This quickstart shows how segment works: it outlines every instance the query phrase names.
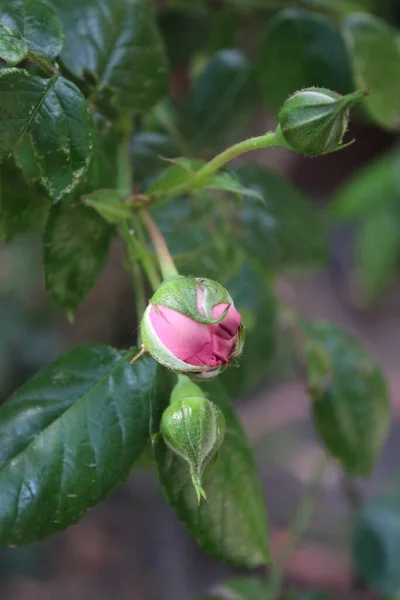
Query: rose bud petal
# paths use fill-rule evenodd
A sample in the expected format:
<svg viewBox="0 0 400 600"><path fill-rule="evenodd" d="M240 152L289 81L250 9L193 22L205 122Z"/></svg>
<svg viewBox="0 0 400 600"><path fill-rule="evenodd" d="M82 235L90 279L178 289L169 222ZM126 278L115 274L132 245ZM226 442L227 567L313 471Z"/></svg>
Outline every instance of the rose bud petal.
<svg viewBox="0 0 400 600"><path fill-rule="evenodd" d="M204 378L215 376L230 364L231 359L239 355L243 346L244 330L240 315L233 305L232 299L226 290L219 283L205 278L199 279L180 276L164 283L154 295L143 317L141 329L144 348L159 362L174 371L191 374Z"/></svg>

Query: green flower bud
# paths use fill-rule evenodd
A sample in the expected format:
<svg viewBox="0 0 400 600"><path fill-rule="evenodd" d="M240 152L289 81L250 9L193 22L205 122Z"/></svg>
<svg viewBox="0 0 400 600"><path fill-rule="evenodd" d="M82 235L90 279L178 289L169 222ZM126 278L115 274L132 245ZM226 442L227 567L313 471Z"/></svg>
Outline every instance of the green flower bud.
<svg viewBox="0 0 400 600"><path fill-rule="evenodd" d="M244 330L240 315L234 306L232 298L224 287L212 279L177 276L164 282L151 299L142 319L141 330L144 349L159 362L168 368L179 373L185 373L198 378L209 378L215 376L231 364L242 351L244 340Z"/></svg>
<svg viewBox="0 0 400 600"><path fill-rule="evenodd" d="M201 497L207 498L202 486L202 476L206 467L218 451L223 440L225 429L225 422L223 414L212 402L207 399L201 389L186 377L181 376L171 395L171 404L163 413L161 421L161 433L168 447L177 455L188 463L191 477L197 496L199 504Z"/></svg>
<svg viewBox="0 0 400 600"><path fill-rule="evenodd" d="M287 146L292 149L309 156L315 156L335 151L341 147L343 138L347 128L350 106L365 97L365 92L360 91L344 96L324 88L308 88L297 92L287 99L279 112L279 124L278 131L282 136Z"/></svg>

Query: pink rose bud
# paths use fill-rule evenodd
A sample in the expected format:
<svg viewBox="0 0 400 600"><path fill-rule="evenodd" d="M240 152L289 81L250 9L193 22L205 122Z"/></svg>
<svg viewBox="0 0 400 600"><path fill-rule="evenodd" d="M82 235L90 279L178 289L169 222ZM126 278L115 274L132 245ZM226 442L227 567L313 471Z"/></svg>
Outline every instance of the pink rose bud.
<svg viewBox="0 0 400 600"><path fill-rule="evenodd" d="M210 279L180 276L166 281L153 296L143 317L141 328L144 347L158 362L175 371L195 375L202 378L215 376L228 366L241 353L244 339L244 329L240 315L234 306L232 299L223 286Z"/></svg>

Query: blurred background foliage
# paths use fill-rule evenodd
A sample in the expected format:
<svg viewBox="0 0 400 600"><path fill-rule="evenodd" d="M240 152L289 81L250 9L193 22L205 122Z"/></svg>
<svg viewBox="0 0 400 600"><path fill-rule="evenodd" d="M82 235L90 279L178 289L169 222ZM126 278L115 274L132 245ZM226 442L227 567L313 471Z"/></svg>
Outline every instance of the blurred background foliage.
<svg viewBox="0 0 400 600"><path fill-rule="evenodd" d="M165 159L181 156L206 159L235 141L275 128L277 111L290 93L307 86L323 86L345 94L359 87L371 92L354 115L347 137L357 141L343 152L315 159L302 158L281 149L256 152L233 167L239 182L264 197L265 203L221 192L203 191L158 207L154 213L183 273L216 277L230 289L249 333L240 369L226 373L221 378L232 395L240 399L238 409L254 446L266 491L274 552L279 550L290 517L302 495L320 450L309 416L309 401L304 392L304 363L296 354L296 343L284 308L287 303L308 317L324 317L351 330L381 363L392 392L394 422L391 435L374 477L366 482L344 477L336 466L329 466L316 516L305 540L288 563L284 597L293 600L327 600L331 598L369 598L370 590L380 598L397 598L400 592L400 488L398 475L400 388L400 325L398 273L400 250L400 155L397 136L400 125L400 3L396 0L162 0L154 3L170 66L169 96L148 113L137 118L131 153L138 192L157 180L166 167ZM8 600L62 598L90 599L179 600L197 596L209 600L260 600L266 598L264 584L218 564L201 554L166 508L152 476L142 470L73 529L45 543L0 552L1 596ZM40 238L47 206L36 188L37 202L28 209L25 201L28 185L18 173L2 172L0 198L11 195L18 212L2 207L0 264L0 396L3 401L26 378L65 349L82 342L100 341L125 347L131 344L137 326L129 277L121 266L122 252L118 242L113 241L103 273L83 304L77 309L73 328L45 294L43 283ZM29 172L29 151L20 150L20 168ZM112 139L104 163L112 165ZM215 194L224 195L224 202L214 202Z"/></svg>

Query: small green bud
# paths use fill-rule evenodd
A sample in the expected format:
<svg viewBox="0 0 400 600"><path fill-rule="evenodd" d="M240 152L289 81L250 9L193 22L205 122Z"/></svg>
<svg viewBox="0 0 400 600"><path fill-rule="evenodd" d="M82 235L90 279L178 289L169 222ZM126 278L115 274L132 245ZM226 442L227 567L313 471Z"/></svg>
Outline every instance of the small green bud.
<svg viewBox="0 0 400 600"><path fill-rule="evenodd" d="M359 91L344 96L324 88L313 87L298 91L286 100L279 113L279 120L278 135L281 134L287 146L295 151L310 156L315 156L331 152L341 148L343 137L347 129L350 106L365 97L365 92Z"/></svg>
<svg viewBox="0 0 400 600"><path fill-rule="evenodd" d="M223 440L225 429L225 422L223 414L212 402L207 399L201 389L186 377L181 376L171 395L171 404L163 413L161 421L161 433L168 447L177 455L188 463L191 477L197 496L199 504L201 497L207 498L202 486L202 476L206 467L218 451Z"/></svg>

